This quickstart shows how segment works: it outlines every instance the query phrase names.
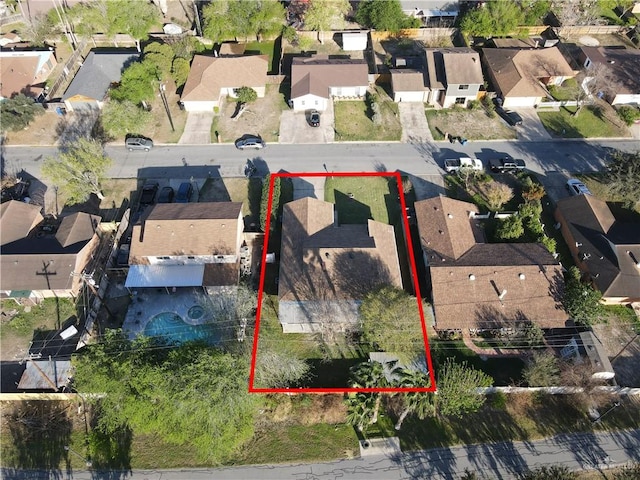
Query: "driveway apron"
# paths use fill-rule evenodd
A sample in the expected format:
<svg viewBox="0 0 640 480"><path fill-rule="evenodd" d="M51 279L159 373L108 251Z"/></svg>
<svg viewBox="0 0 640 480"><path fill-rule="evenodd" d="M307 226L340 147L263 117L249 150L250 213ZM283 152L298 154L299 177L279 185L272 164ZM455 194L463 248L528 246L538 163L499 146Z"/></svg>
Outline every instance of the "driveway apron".
<svg viewBox="0 0 640 480"><path fill-rule="evenodd" d="M293 194L294 200L307 197L315 198L324 201L325 197L324 195L325 177L292 177L293 189Z"/></svg>
<svg viewBox="0 0 640 480"><path fill-rule="evenodd" d="M307 112L296 112L292 110L287 110L282 112L280 122L279 143L286 144L315 144L332 143L335 137L334 122L334 114L333 103L329 102L328 109L320 113L321 118L319 127L311 127L307 121Z"/></svg>
<svg viewBox="0 0 640 480"><path fill-rule="evenodd" d="M433 142L434 140L429 128L424 109L424 104L420 102L399 102L398 105L400 121L402 126L402 134L401 141L414 143Z"/></svg>
<svg viewBox="0 0 640 480"><path fill-rule="evenodd" d="M178 143L181 144L211 144L211 128L214 112L189 112L183 133Z"/></svg>
<svg viewBox="0 0 640 480"><path fill-rule="evenodd" d="M516 127L517 137L519 141L535 141L548 140L552 139L551 135L547 132L542 123L534 108L518 108L516 113L520 114L523 119L522 125Z"/></svg>

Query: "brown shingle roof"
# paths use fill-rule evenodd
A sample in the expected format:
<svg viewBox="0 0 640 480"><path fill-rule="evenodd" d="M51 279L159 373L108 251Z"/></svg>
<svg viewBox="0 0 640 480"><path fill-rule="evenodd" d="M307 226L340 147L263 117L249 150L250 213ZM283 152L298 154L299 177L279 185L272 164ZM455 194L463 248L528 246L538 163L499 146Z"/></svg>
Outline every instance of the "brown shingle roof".
<svg viewBox="0 0 640 480"><path fill-rule="evenodd" d="M203 55L195 55L191 65L191 69L181 97L181 101L218 101L222 88L238 88L244 86L256 88L265 86L267 77L268 65L268 57L264 55L257 55L237 57L218 57Z"/></svg>
<svg viewBox="0 0 640 480"><path fill-rule="evenodd" d="M207 203L161 204L154 205L142 224L133 226L130 260L131 263L141 263L143 257L152 256L191 255L228 255L237 254L237 239L242 203L236 202L211 202Z"/></svg>
<svg viewBox="0 0 640 480"><path fill-rule="evenodd" d="M279 287L279 301L305 301L324 300L331 301L359 299L375 285L386 284L401 286L401 280L393 227L371 220L365 225L334 225L333 204L308 197L285 204L283 214L282 242Z"/></svg>
<svg viewBox="0 0 640 480"><path fill-rule="evenodd" d="M317 57L297 57L292 60L291 75L291 98L297 98L309 94L313 94L320 97L329 98L329 88L334 87L368 86L368 67L365 60L345 59L332 59Z"/></svg>
<svg viewBox="0 0 640 480"><path fill-rule="evenodd" d="M413 91L425 91L430 90L425 85L425 81L423 72L411 69L391 69L390 72L394 92Z"/></svg>
<svg viewBox="0 0 640 480"><path fill-rule="evenodd" d="M460 257L477 243L483 241L482 232L470 215L480 213L476 205L442 196L424 200L415 202L415 210L422 246L429 256L436 256L432 260L454 260Z"/></svg>
<svg viewBox="0 0 640 480"><path fill-rule="evenodd" d="M487 68L493 73L497 88L504 97L541 97L546 95L546 91L540 84L540 80L545 78L563 76L572 78L575 74L557 47L539 49L518 49L496 48L483 48L482 51Z"/></svg>
<svg viewBox="0 0 640 480"><path fill-rule="evenodd" d="M43 220L41 213L41 207L14 200L0 204L0 233L1 245L5 245L27 237L34 227Z"/></svg>
<svg viewBox="0 0 640 480"><path fill-rule="evenodd" d="M75 244L79 242L85 242L92 238L98 225L101 221L101 217L82 212L78 212L64 217L56 233L56 238L62 247L67 247Z"/></svg>
<svg viewBox="0 0 640 480"><path fill-rule="evenodd" d="M432 48L425 49L425 53L427 66L427 86L433 89L442 89L452 84L463 84L476 85L484 83L479 55L472 49L465 47L452 47L452 48L430 49Z"/></svg>
<svg viewBox="0 0 640 480"><path fill-rule="evenodd" d="M637 49L617 48L595 47L582 47L582 51L592 62L597 63L605 64L616 84L616 93L621 94L640 94L640 78L638 74L640 70L640 53Z"/></svg>

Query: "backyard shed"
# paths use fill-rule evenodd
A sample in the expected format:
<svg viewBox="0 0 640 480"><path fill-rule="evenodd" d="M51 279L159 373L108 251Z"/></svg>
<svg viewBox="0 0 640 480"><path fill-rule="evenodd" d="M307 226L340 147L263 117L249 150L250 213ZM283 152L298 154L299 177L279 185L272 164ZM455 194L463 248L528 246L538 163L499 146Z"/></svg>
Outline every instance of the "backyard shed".
<svg viewBox="0 0 640 480"><path fill-rule="evenodd" d="M367 32L344 32L342 35L342 39L343 45L342 49L346 51L362 51L367 48L368 38Z"/></svg>

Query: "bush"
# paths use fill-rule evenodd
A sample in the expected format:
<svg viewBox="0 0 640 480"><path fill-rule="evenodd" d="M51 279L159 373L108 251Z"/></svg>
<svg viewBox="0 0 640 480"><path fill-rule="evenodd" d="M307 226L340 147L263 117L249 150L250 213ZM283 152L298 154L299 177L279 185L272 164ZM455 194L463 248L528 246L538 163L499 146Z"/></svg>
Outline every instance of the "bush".
<svg viewBox="0 0 640 480"><path fill-rule="evenodd" d="M488 117L493 119L496 115L495 108L495 106L492 100L489 96L485 95L482 99L482 104Z"/></svg>
<svg viewBox="0 0 640 480"><path fill-rule="evenodd" d="M496 231L496 235L498 239L502 240L515 239L520 238L524 233L524 228L522 220L519 215L516 214L502 220L501 220Z"/></svg>
<svg viewBox="0 0 640 480"><path fill-rule="evenodd" d="M467 108L470 110L476 110L480 108L480 102L477 100L470 100L467 105Z"/></svg>
<svg viewBox="0 0 640 480"><path fill-rule="evenodd" d="M556 253L557 244L556 240L552 238L545 235L543 235L543 236L539 238L539 242L551 253Z"/></svg>
<svg viewBox="0 0 640 480"><path fill-rule="evenodd" d="M258 96L256 91L250 87L243 86L234 90L237 97L237 101L243 103L249 103L253 102L257 100Z"/></svg>
<svg viewBox="0 0 640 480"><path fill-rule="evenodd" d="M616 111L618 115L626 124L626 125L631 126L636 120L640 119L640 108L634 107L627 105L621 105Z"/></svg>
<svg viewBox="0 0 640 480"><path fill-rule="evenodd" d="M497 410L506 410L506 401L507 401L505 393L499 391L490 395L489 399L491 407Z"/></svg>
<svg viewBox="0 0 640 480"><path fill-rule="evenodd" d="M297 39L297 33L295 28L291 26L285 26L282 31L282 37L286 40L291 44L293 44Z"/></svg>

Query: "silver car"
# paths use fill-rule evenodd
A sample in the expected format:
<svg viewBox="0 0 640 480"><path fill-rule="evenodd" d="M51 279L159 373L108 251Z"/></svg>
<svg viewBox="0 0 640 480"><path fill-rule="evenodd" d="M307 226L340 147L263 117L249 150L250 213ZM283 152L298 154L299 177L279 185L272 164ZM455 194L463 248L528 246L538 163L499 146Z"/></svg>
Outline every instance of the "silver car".
<svg viewBox="0 0 640 480"><path fill-rule="evenodd" d="M129 151L138 150L143 150L147 152L153 147L153 141L149 139L142 137L130 137L125 140L125 145Z"/></svg>
<svg viewBox="0 0 640 480"><path fill-rule="evenodd" d="M576 179L568 179L566 186L572 196L583 195L593 195L589 190L580 180Z"/></svg>

